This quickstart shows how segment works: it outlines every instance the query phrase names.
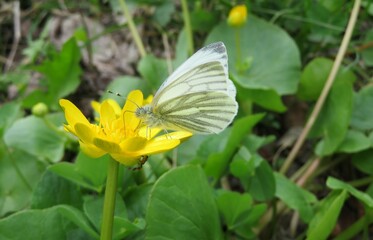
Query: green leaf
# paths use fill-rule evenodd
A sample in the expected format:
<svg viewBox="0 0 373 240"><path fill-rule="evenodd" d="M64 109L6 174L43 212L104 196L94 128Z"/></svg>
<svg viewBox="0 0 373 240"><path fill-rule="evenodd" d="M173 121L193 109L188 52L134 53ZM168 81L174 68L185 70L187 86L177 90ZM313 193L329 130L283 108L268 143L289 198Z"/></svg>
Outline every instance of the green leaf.
<svg viewBox="0 0 373 240"><path fill-rule="evenodd" d="M122 107L124 103L128 94L133 90L139 89L144 92L144 97L146 97L150 93L149 88L144 80L136 77L128 76L123 76L125 77L120 77L116 78L106 87L106 91L105 92L102 96L100 100L101 101L105 100L106 99L113 99L117 101ZM118 93L122 96L117 96L113 93ZM109 93L108 91L114 92L112 93Z"/></svg>
<svg viewBox="0 0 373 240"><path fill-rule="evenodd" d="M297 94L300 99L307 101L313 101L317 100L322 90L331 70L333 65L333 61L329 59L325 58L316 58L309 62L302 73L298 92ZM352 71L343 69L338 72L336 77L335 82L353 82L356 78Z"/></svg>
<svg viewBox="0 0 373 240"><path fill-rule="evenodd" d="M190 13L191 25L193 30L203 32L209 32L212 28L217 23L219 16L218 12L206 10L199 8Z"/></svg>
<svg viewBox="0 0 373 240"><path fill-rule="evenodd" d="M16 119L22 115L20 104L16 102L8 102L10 103L3 104L0 108L0 136L2 136L6 129L7 129L14 123Z"/></svg>
<svg viewBox="0 0 373 240"><path fill-rule="evenodd" d="M105 184L107 168L108 160L109 157L106 155L102 157L98 158L91 158L81 152L80 152L76 159L75 163L61 162L53 165L49 167L49 170L83 187L93 190L97 192L102 192Z"/></svg>
<svg viewBox="0 0 373 240"><path fill-rule="evenodd" d="M300 74L300 67L301 65L299 52L297 46L291 37L282 29L255 16L250 15L246 24L240 29L233 28L229 26L224 22L215 27L207 38L206 43L219 41L223 41L226 45L229 57L229 61L230 73L239 85L248 89L252 89L273 90L280 95L291 94L296 92L297 87ZM253 61L250 68L242 73L236 69L237 62L237 52L241 53L242 57L241 61L252 57ZM239 31L239 45L236 44L236 31Z"/></svg>
<svg viewBox="0 0 373 240"><path fill-rule="evenodd" d="M303 100L308 101L313 100L311 101L317 100L323 88L332 67L334 61L324 58L316 58L307 64L302 73L301 78L299 85L298 93L297 94L299 98Z"/></svg>
<svg viewBox="0 0 373 240"><path fill-rule="evenodd" d="M254 231L250 230L255 227L260 219L264 214L266 212L267 206L266 204L257 204L252 207L247 220L246 222L236 228L235 229L235 233L239 236L243 237L243 239L257 239L257 235Z"/></svg>
<svg viewBox="0 0 373 240"><path fill-rule="evenodd" d="M145 218L146 210L148 203L150 192L153 186L152 184L143 184L145 185L136 186L131 188L126 191L124 198L124 203L125 201L128 211L128 217L130 220L134 220L137 218L142 217L140 218Z"/></svg>
<svg viewBox="0 0 373 240"><path fill-rule="evenodd" d="M339 152L352 153L361 151L369 148L371 145L370 139L361 132L354 130L348 130L347 134L346 134L345 138L338 148L337 151Z"/></svg>
<svg viewBox="0 0 373 240"><path fill-rule="evenodd" d="M39 182L34 191L32 196L31 207L35 209L42 209L50 207L61 204L67 204L76 207L81 207L83 202L81 194L76 185L58 176L51 172L46 171Z"/></svg>
<svg viewBox="0 0 373 240"><path fill-rule="evenodd" d="M161 84L165 81L168 75L167 64L165 60L156 58L155 56L151 55L147 55L141 59L138 65L138 70L140 74L147 83L151 89L158 89Z"/></svg>
<svg viewBox="0 0 373 240"><path fill-rule="evenodd" d="M80 215L79 211L69 206L56 206L51 208L40 210L28 210L19 212L1 220L0 221L0 239L9 240L38 239L71 239L79 233L82 237L82 239L98 239L99 237L97 233L89 227L89 225L84 216ZM78 229L76 227L70 220L76 221L77 225L81 227L92 235L91 237ZM68 215L68 218L63 217Z"/></svg>
<svg viewBox="0 0 373 240"><path fill-rule="evenodd" d="M64 43L60 52L58 53L53 53L51 59L46 60L40 65L33 68L43 74L44 74L48 90L47 92L41 91L35 91L24 100L24 106L31 107L39 102L43 102L53 109L58 109L58 103L59 99L66 96L75 91L80 83L80 79L79 78L82 71L79 64L81 56L80 55L80 50L74 37Z"/></svg>
<svg viewBox="0 0 373 240"><path fill-rule="evenodd" d="M97 231L96 231L88 220L86 216L79 210L73 207L66 205L59 205L57 209L60 214L74 223L87 233L92 237L98 239L99 235L98 237Z"/></svg>
<svg viewBox="0 0 373 240"><path fill-rule="evenodd" d="M371 47L369 48L367 48L362 51L362 58L367 66L373 66L373 48ZM370 29L366 34L364 40L364 44L367 44L372 42L373 40L373 29ZM370 3L371 4L371 8L372 8L372 4Z"/></svg>
<svg viewBox="0 0 373 240"><path fill-rule="evenodd" d="M348 16L350 11L345 10L351 8L344 6L340 6L346 2L342 1L338 1L322 0L323 1L311 2L305 2L305 10L306 15L307 23L303 23L303 27L307 27L311 33L309 33L308 39L314 42L329 43L333 43L338 42L337 38L343 31L347 23ZM331 2L340 2L336 4L331 4ZM325 27L325 23L328 26L334 26L332 27ZM314 22L317 22L321 24L315 24Z"/></svg>
<svg viewBox="0 0 373 240"><path fill-rule="evenodd" d="M368 174L373 175L373 163L372 165L373 159L373 149L369 149L352 155L352 164L358 169L363 172Z"/></svg>
<svg viewBox="0 0 373 240"><path fill-rule="evenodd" d="M87 215L89 219L97 229L101 229L102 211L104 204L104 196L91 196L87 198L86 197L84 204L84 211L86 215ZM127 211L122 198L118 195L116 196L115 207L114 216L125 218L127 217Z"/></svg>
<svg viewBox="0 0 373 240"><path fill-rule="evenodd" d="M332 177L328 177L327 182L328 183L326 183L329 188L336 190L345 190L349 192L352 195L364 203L369 207L372 208L373 206L373 199L367 194L358 190L350 185L337 179Z"/></svg>
<svg viewBox="0 0 373 240"><path fill-rule="evenodd" d="M308 222L312 219L314 213L311 204L316 202L317 198L313 194L298 186L294 183L285 177L281 174L275 172L276 186L276 196L282 200L287 206L299 212L300 217L303 221Z"/></svg>
<svg viewBox="0 0 373 240"><path fill-rule="evenodd" d="M240 178L241 182L248 182L250 178L254 175L255 171L255 163L253 158L251 154L246 147L242 146L234 157L230 165L230 171L233 175L234 176Z"/></svg>
<svg viewBox="0 0 373 240"><path fill-rule="evenodd" d="M336 81L333 86L317 119L312 129L313 133L310 133L310 135L320 134L324 137L318 144L316 148L316 153L320 156L324 156L329 155L335 152L344 139L347 132L348 126L350 121L352 109L352 96L353 92L352 87L352 80L355 78L341 78Z"/></svg>
<svg viewBox="0 0 373 240"><path fill-rule="evenodd" d="M235 192L223 191L218 192L218 196L216 200L220 212L229 231L233 232L238 235L243 237L245 239L252 239L256 237L256 234L252 230L256 225L260 218L265 212L266 208L266 204L260 204L253 206L252 198L248 193L242 194Z"/></svg>
<svg viewBox="0 0 373 240"><path fill-rule="evenodd" d="M151 193L146 217L147 227L146 236L145 240L160 239L170 239L187 240L194 239L207 240L205 239L217 240L222 239L222 235L220 227L218 211L215 202L212 191L201 168L197 166L190 165L180 167L172 170L161 176L155 184Z"/></svg>
<svg viewBox="0 0 373 240"><path fill-rule="evenodd" d="M320 203L320 207L315 216L311 221L308 228L307 233L307 240L322 240L326 239L332 231L336 224L337 220L348 194L346 190L342 191L333 191L325 198Z"/></svg>
<svg viewBox="0 0 373 240"><path fill-rule="evenodd" d="M351 120L351 126L359 130L368 130L373 129L373 107L372 109L373 103L373 86L371 85L367 85L367 86L361 89L358 93L354 94L353 103L353 108Z"/></svg>
<svg viewBox="0 0 373 240"><path fill-rule="evenodd" d="M16 150L10 151L5 149L5 146L0 142L0 217L15 211L17 211L29 206L32 195L32 191L45 169L45 165L34 156L22 151ZM17 171L15 165L18 167L24 178L24 181Z"/></svg>
<svg viewBox="0 0 373 240"><path fill-rule="evenodd" d="M241 194L236 192L224 191L222 190L216 200L219 211L222 215L225 222L227 224L228 230L234 230L234 229L248 221L250 213L252 206L252 197L248 194Z"/></svg>
<svg viewBox="0 0 373 240"><path fill-rule="evenodd" d="M282 112L286 111L286 107L283 103L279 94L273 90L271 89L263 90L265 89L248 89L244 88L237 84L236 85L238 98L242 101L252 101L262 107L270 110L278 112Z"/></svg>
<svg viewBox="0 0 373 240"><path fill-rule="evenodd" d="M185 28L183 28L180 32L178 38L177 37L176 50L175 48L176 53L175 54L176 56L173 62L173 69L175 69L179 66L185 61L187 60L188 56L188 43Z"/></svg>
<svg viewBox="0 0 373 240"><path fill-rule="evenodd" d="M262 201L270 200L271 199L275 196L276 188L274 173L271 167L268 162L263 160L258 154L255 161L256 161L258 165L255 170L255 173L250 182L249 188L248 190L255 200Z"/></svg>
<svg viewBox="0 0 373 240"><path fill-rule="evenodd" d="M170 22L172 14L175 12L175 6L173 2L171 1L163 1L163 3L156 7L155 10L153 17L153 20L161 26L163 27L167 25Z"/></svg>
<svg viewBox="0 0 373 240"><path fill-rule="evenodd" d="M4 136L4 140L9 147L13 147L24 151L41 158L47 159L52 162L56 162L60 160L63 156L64 150L64 146L66 139L59 134L52 130L44 123L42 119L32 116L30 116L25 118L17 120L6 132ZM46 116L51 122L57 126L61 126L64 118L62 113L57 114L51 114Z"/></svg>
<svg viewBox="0 0 373 240"><path fill-rule="evenodd" d="M259 121L263 118L264 114L257 114L248 116L235 121L223 152L212 154L209 157L205 167L206 174L215 178L215 180L220 178L222 176L229 166L229 163L234 154L236 149L244 138Z"/></svg>

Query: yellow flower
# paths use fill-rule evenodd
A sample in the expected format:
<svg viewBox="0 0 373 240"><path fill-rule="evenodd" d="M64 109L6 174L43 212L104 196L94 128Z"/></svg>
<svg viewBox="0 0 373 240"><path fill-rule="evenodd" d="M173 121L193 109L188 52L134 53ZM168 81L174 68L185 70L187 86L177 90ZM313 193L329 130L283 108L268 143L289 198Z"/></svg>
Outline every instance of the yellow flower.
<svg viewBox="0 0 373 240"><path fill-rule="evenodd" d="M235 27L239 27L245 24L247 19L247 9L246 5L238 5L234 7L233 7L229 13L228 20L227 18L228 25Z"/></svg>
<svg viewBox="0 0 373 240"><path fill-rule="evenodd" d="M164 135L156 136L164 129L149 129L145 126L142 126L139 119L133 114L138 106L142 106L151 101L151 97L144 101L142 91L136 90L130 93L122 110L114 100L106 100L101 103L96 102L92 102L92 106L100 115L98 124L91 124L77 107L69 101L64 99L60 99L60 105L64 110L67 123L63 128L78 137L81 149L86 154L92 157L96 158L106 154L110 154L112 158L127 166L133 166L139 163L139 159L143 156L167 151L176 147L184 140L192 135L190 132L178 131Z"/></svg>

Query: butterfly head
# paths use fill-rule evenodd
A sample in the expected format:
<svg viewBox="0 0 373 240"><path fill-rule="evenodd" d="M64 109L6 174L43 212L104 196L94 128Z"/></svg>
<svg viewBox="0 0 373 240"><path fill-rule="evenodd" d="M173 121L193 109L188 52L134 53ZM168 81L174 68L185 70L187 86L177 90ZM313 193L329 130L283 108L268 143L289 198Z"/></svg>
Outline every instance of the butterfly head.
<svg viewBox="0 0 373 240"><path fill-rule="evenodd" d="M136 117L140 119L143 119L148 118L146 117L150 115L148 114L152 114L152 107L150 105L146 105L142 107L138 107L135 112Z"/></svg>

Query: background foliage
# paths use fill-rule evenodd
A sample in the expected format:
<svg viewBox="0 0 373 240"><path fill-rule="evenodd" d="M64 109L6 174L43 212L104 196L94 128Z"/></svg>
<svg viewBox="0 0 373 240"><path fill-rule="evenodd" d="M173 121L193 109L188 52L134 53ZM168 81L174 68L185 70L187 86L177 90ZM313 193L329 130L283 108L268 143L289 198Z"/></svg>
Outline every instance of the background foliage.
<svg viewBox="0 0 373 240"><path fill-rule="evenodd" d="M224 41L228 51L230 76L238 90L239 113L232 126L219 135L194 136L172 152L151 156L140 172L120 167L114 224L114 239L328 239L372 239L373 207L373 17L373 1L362 1L357 22L340 69L318 117L296 159L285 172L280 170L320 96L335 60L354 2L337 0L316 0L294 1L254 0L241 2L202 0L187 2L195 50L214 41ZM91 100L113 98L123 104L124 98L109 94L107 89L125 96L132 90L140 89L146 94L153 94L168 75L188 57L190 32L183 17L181 2L166 0L137 0L127 1L147 54L142 56L134 42L119 1L27 1L0 3L0 60L3 72L0 79L0 239L90 239L99 239L108 156L93 160L80 152L77 141L61 129L65 120L57 101L61 98L68 98L81 108L85 115L95 119L89 104ZM240 28L230 27L226 21L230 9L239 3L245 4L249 9L247 22ZM41 102L48 106L48 114L42 114L34 107Z"/></svg>

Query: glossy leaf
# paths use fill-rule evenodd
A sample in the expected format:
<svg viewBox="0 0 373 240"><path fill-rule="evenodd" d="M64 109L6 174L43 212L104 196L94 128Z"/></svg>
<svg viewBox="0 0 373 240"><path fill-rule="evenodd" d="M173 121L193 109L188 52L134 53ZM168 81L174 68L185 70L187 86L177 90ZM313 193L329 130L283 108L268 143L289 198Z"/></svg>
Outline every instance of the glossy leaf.
<svg viewBox="0 0 373 240"><path fill-rule="evenodd" d="M169 74L168 73L167 65L165 60L156 58L156 57L152 55L148 55L141 59L138 65L138 70L141 75L151 89L156 90L157 90L166 79Z"/></svg>
<svg viewBox="0 0 373 240"><path fill-rule="evenodd" d="M373 149L367 149L369 150L362 151L357 153L352 156L352 164L361 171L368 174L373 175L373 163L372 165L373 159Z"/></svg>
<svg viewBox="0 0 373 240"><path fill-rule="evenodd" d="M205 239L217 240L222 239L222 234L220 228L219 217L212 191L201 168L197 166L190 165L174 169L164 174L155 184L151 193L146 218L147 225L146 232L146 240L159 239L174 239L183 240L196 239L207 240Z"/></svg>
<svg viewBox="0 0 373 240"><path fill-rule="evenodd" d="M239 30L228 26L225 22L220 24L212 30L206 40L206 43L219 41L223 41L226 45L229 57L229 63L230 73L239 85L245 88L252 89L273 90L280 95L295 93L300 75L300 58L298 49L292 38L286 32L280 28L251 14L246 24ZM252 63L248 70L241 73L236 67L237 63L237 52L240 52L242 57L241 61L245 61L248 58L252 58ZM240 49L237 49L238 46L235 41L235 36L237 30L239 33Z"/></svg>
<svg viewBox="0 0 373 240"><path fill-rule="evenodd" d="M276 196L282 200L287 206L299 212L301 219L306 222L309 222L312 218L314 214L313 209L311 204L315 203L317 200L313 194L298 186L294 183L285 177L281 174L275 172L276 186Z"/></svg>
<svg viewBox="0 0 373 240"><path fill-rule="evenodd" d="M67 179L75 183L80 186L99 192L103 190L105 184L107 168L108 160L109 156L105 156L95 159L91 158L80 152L74 163L63 162L55 164L49 167L49 170L57 174L62 177Z"/></svg>
<svg viewBox="0 0 373 240"><path fill-rule="evenodd" d="M97 233L93 230L85 218L78 210L68 206L59 205L51 208L40 210L28 210L19 212L1 220L0 221L0 238L3 239L21 240L26 238L29 239L71 239L75 236L80 235L86 239L98 239L99 237ZM77 226L78 226L85 230L90 236L78 229Z"/></svg>
<svg viewBox="0 0 373 240"><path fill-rule="evenodd" d="M235 151L237 147L244 138L259 121L263 118L264 114L258 114L254 115L248 116L235 121L228 139L227 144L224 150L220 153L211 154L209 157L205 167L206 174L209 176L213 176L216 180L217 179L224 174L223 173L227 170L231 158L232 158Z"/></svg>
<svg viewBox="0 0 373 240"><path fill-rule="evenodd" d="M250 211L252 207L252 202L253 204L252 197L248 194L242 194L235 192L221 191L216 199L218 208L222 215L229 230L233 230L247 221L250 215Z"/></svg>
<svg viewBox="0 0 373 240"><path fill-rule="evenodd" d="M4 140L9 147L13 147L24 151L41 158L47 159L52 162L56 162L62 159L64 151L64 146L66 139L59 134L47 127L47 126L42 119L32 116L30 116L25 118L17 120L6 132L4 136ZM63 118L63 114L52 114L46 117L57 126L62 125Z"/></svg>
<svg viewBox="0 0 373 240"><path fill-rule="evenodd" d="M44 75L46 84L48 88L47 92L39 90L32 92L24 101L24 106L31 107L39 102L43 102L53 109L59 109L58 100L75 91L80 83L80 75L82 71L79 64L81 56L79 47L77 45L75 38L71 38L64 43L60 52L55 52L52 54L50 59L46 60L40 65L35 67L35 69Z"/></svg>
<svg viewBox="0 0 373 240"><path fill-rule="evenodd" d="M346 190L342 191L333 191L325 198L320 202L320 206L318 211L315 216L310 223L307 232L307 240L322 240L327 239L330 234L335 226L339 215L346 199L348 195L347 191Z"/></svg>
<svg viewBox="0 0 373 240"><path fill-rule="evenodd" d="M362 51L362 57L364 61L367 66L373 66L373 50L370 46L370 48L367 48ZM373 40L373 29L372 29L368 31L365 36L364 43L367 44L371 43Z"/></svg>
<svg viewBox="0 0 373 240"><path fill-rule="evenodd" d="M328 177L327 182L328 183L326 183L329 188L337 190L345 190L349 192L352 195L364 203L369 207L372 208L373 206L373 199L367 194L363 192L358 190L349 184L348 184L337 179L332 177Z"/></svg>
<svg viewBox="0 0 373 240"><path fill-rule="evenodd" d="M3 104L0 108L0 136L2 136L6 129L10 127L13 124L16 119L22 115L21 111L20 104L15 102L11 102L9 103Z"/></svg>
<svg viewBox="0 0 373 240"><path fill-rule="evenodd" d="M316 153L320 156L324 156L329 155L335 152L337 148L343 141L347 132L351 116L352 108L352 96L353 92L352 87L352 83L353 77L348 79L341 79L341 81L336 81L333 86L319 115L314 125L312 130L314 134L321 134L323 138L316 147Z"/></svg>
<svg viewBox="0 0 373 240"><path fill-rule="evenodd" d="M353 108L351 120L351 123L350 123L352 127L361 130L368 130L373 129L373 107L372 109L373 103L373 86L369 85L360 90L358 93L354 94L353 103Z"/></svg>
<svg viewBox="0 0 373 240"><path fill-rule="evenodd" d="M0 216L3 216L12 212L20 210L30 205L32 196L32 192L40 178L46 167L45 164L40 161L35 157L22 151L17 150L10 152L5 150L5 146L0 143ZM16 165L22 175L21 177L14 166Z"/></svg>
<svg viewBox="0 0 373 240"><path fill-rule="evenodd" d="M369 148L371 145L370 139L363 133L355 130L348 130L347 134L346 134L345 138L338 148L337 151L339 152L352 153L361 151Z"/></svg>
<svg viewBox="0 0 373 240"><path fill-rule="evenodd" d="M33 193L31 207L35 209L42 209L55 206L53 205L67 204L79 208L82 206L83 202L82 196L76 185L58 176L52 172L46 171L37 185Z"/></svg>
<svg viewBox="0 0 373 240"><path fill-rule="evenodd" d="M313 101L317 100L320 94L329 75L333 65L333 61L329 59L325 58L316 58L309 62L306 66L302 73L299 87L297 95L300 99L308 101ZM348 82L353 82L356 78L352 72L348 70L342 68L338 73L336 77L335 82L345 81Z"/></svg>

